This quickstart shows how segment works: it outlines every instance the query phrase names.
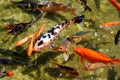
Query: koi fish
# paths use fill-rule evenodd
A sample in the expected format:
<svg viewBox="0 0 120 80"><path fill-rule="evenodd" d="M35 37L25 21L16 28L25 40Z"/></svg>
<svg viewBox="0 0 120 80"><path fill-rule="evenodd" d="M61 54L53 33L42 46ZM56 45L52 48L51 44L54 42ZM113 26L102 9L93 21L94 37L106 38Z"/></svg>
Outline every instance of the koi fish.
<svg viewBox="0 0 120 80"><path fill-rule="evenodd" d="M87 11L92 11L92 10L87 4L87 0L80 0L82 3L80 4L85 6L85 10L83 11L89 10ZM77 0L75 0L77 1L79 0Z"/></svg>
<svg viewBox="0 0 120 80"><path fill-rule="evenodd" d="M35 51L36 52L40 51L48 46L50 46L51 43L55 40L62 30L64 30L64 28L65 28L69 25L74 23L78 23L82 22L82 21L84 17L84 15L80 16L78 16L68 21L66 21L62 23L60 23L49 30L48 29L47 33L43 34L41 34L43 29L44 29L45 25L44 25L41 27L40 28L38 31L38 33L34 36L32 37L36 37L37 34L39 36L35 39L35 43L33 49L27 49L32 51L28 51L30 52ZM20 43L24 44L22 43L24 43L29 39L31 38L29 37L25 39L24 37L23 42L19 41L16 43L15 42L16 46L20 46L21 44ZM31 54L32 53L28 53L30 57Z"/></svg>
<svg viewBox="0 0 120 80"><path fill-rule="evenodd" d="M112 65L113 67L113 65L101 63L89 63L91 64L84 65L82 68L83 70L92 71L102 68L109 67L109 69Z"/></svg>
<svg viewBox="0 0 120 80"><path fill-rule="evenodd" d="M77 32L71 36L64 39L60 42L58 46L53 48L53 50L56 50L64 52L63 56L65 61L67 61L69 57L69 49L74 46L72 45L74 44L76 44L78 42L82 41L82 38L84 35L89 33L93 31L79 31L81 32ZM72 43L73 43L73 44L72 44Z"/></svg>
<svg viewBox="0 0 120 80"><path fill-rule="evenodd" d="M109 0L109 3L110 1L112 5L116 7L117 10L120 10L120 3L117 2L117 0Z"/></svg>
<svg viewBox="0 0 120 80"><path fill-rule="evenodd" d="M74 68L67 66L62 65L56 62L51 59L50 60L50 61L58 66L62 71L67 73L68 75L73 76L79 76L79 75L78 71Z"/></svg>
<svg viewBox="0 0 120 80"><path fill-rule="evenodd" d="M109 63L116 64L120 65L120 59L112 59L109 57L108 57L101 53L87 48L83 48L77 47L79 48L74 48L74 52L80 56L81 56L81 59L80 60L83 65L84 63L85 58L87 60L91 63L101 62L105 64Z"/></svg>
<svg viewBox="0 0 120 80"><path fill-rule="evenodd" d="M14 74L15 73L11 71L1 70L0 73L0 78L2 78L6 76L13 76Z"/></svg>
<svg viewBox="0 0 120 80"><path fill-rule="evenodd" d="M52 40L53 42L55 38L59 35L61 31L69 25L74 23L78 23L82 22L83 18L84 20L84 15L80 16L78 16L68 21L66 21L57 25L49 30L48 30L46 34L41 35L40 37L36 42L34 47L34 51L39 51L49 45L50 45L51 42L52 44Z"/></svg>
<svg viewBox="0 0 120 80"><path fill-rule="evenodd" d="M25 23L13 24L9 24L5 26L5 29L11 30L7 33L10 34L15 34L19 32L21 32L26 28L31 27L31 26L33 23L33 21L32 21Z"/></svg>
<svg viewBox="0 0 120 80"><path fill-rule="evenodd" d="M32 24L37 20L39 15L38 15L36 19L32 19L30 22L24 23L12 24L7 24L4 28L11 31L8 32L8 34L15 34L21 32L25 29L31 27Z"/></svg>
<svg viewBox="0 0 120 80"><path fill-rule="evenodd" d="M120 24L119 20L118 22L112 22L102 23L104 24L100 25L100 28L106 28L118 25L119 24Z"/></svg>
<svg viewBox="0 0 120 80"><path fill-rule="evenodd" d="M58 11L63 11L68 12L66 11L72 12L75 16L76 14L76 8L71 8L73 7L66 6L58 2L47 1L43 1L38 3L32 2L25 2L21 1L23 2L16 2L16 4L17 4L19 8L26 9L30 10L28 9L35 10L36 10L40 12L42 11L43 12L47 12L56 13Z"/></svg>
<svg viewBox="0 0 120 80"><path fill-rule="evenodd" d="M118 30L117 34L115 36L115 40L114 41L116 46L118 44L120 36L120 30Z"/></svg>

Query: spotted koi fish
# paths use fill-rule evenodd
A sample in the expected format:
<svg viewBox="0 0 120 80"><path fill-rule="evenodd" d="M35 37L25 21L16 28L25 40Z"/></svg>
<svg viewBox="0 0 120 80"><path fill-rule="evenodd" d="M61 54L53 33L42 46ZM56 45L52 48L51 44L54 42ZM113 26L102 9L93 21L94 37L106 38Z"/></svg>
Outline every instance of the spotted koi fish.
<svg viewBox="0 0 120 80"><path fill-rule="evenodd" d="M111 4L115 6L117 10L120 10L120 3L117 2L117 0L110 0L108 1L112 3Z"/></svg>
<svg viewBox="0 0 120 80"><path fill-rule="evenodd" d="M14 74L15 73L11 71L1 70L0 73L0 78L2 78L6 76L13 76Z"/></svg>
<svg viewBox="0 0 120 80"><path fill-rule="evenodd" d="M37 34L37 38L35 39L31 38L34 37L36 37L36 35L31 35L25 38L20 41L15 43L16 46L19 46L23 44L27 41L30 40L27 52L29 53L26 53L30 56L32 51L38 52L39 51L40 51L48 46L50 46L53 41L55 40L62 30L64 30L64 28L65 28L71 24L75 23L79 23L82 22L83 18L84 20L84 15L80 16L78 16L70 20L66 21L62 23L60 23L49 30L48 29L47 33L43 34L41 34L43 29L44 29L45 25L41 26L37 33L35 34ZM33 45L33 40L35 40L34 44L35 43L34 45ZM33 48L32 50L32 46L33 46L35 46Z"/></svg>
<svg viewBox="0 0 120 80"><path fill-rule="evenodd" d="M78 16L74 18L69 21L66 21L57 25L49 30L47 33L42 35L36 42L34 48L35 51L39 51L43 48L50 44L60 33L61 31L69 25L74 23L78 23L82 22L82 21L84 17L84 15L80 16Z"/></svg>
<svg viewBox="0 0 120 80"><path fill-rule="evenodd" d="M110 63L118 65L120 65L120 59L113 59L109 57L104 55L104 54L101 53L87 48L83 48L77 47L78 48L74 48L74 52L80 56L81 56L81 60L80 58L82 64L84 64L85 59L89 61L90 63L94 63L99 62L106 64Z"/></svg>
<svg viewBox="0 0 120 80"><path fill-rule="evenodd" d="M115 65L110 64L98 63L89 63L91 64L84 65L82 68L83 70L92 71L102 68L106 68L106 67L110 68Z"/></svg>
<svg viewBox="0 0 120 80"><path fill-rule="evenodd" d="M114 41L115 45L117 45L119 41L120 35L120 30L118 30L117 34L115 36L115 40Z"/></svg>
<svg viewBox="0 0 120 80"><path fill-rule="evenodd" d="M29 9L32 10L36 10L42 12L40 11L47 12L56 13L58 11L63 11L68 12L66 11L72 12L75 16L76 14L76 8L71 8L73 7L66 6L58 2L46 1L42 1L38 3L32 2L26 2L23 1L19 2L12 2L17 4L19 8L29 10Z"/></svg>

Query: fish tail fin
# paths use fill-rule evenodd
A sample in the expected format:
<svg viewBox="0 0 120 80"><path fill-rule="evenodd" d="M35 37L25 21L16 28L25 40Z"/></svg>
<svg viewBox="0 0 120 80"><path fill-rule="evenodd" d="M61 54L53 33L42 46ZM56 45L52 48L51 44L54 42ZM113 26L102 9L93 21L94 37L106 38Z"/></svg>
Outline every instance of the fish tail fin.
<svg viewBox="0 0 120 80"><path fill-rule="evenodd" d="M120 65L120 60L118 59L114 59L110 62L113 64Z"/></svg>
<svg viewBox="0 0 120 80"><path fill-rule="evenodd" d="M85 7L85 12L87 10L91 12L93 10L88 6Z"/></svg>
<svg viewBox="0 0 120 80"><path fill-rule="evenodd" d="M78 23L82 22L85 16L86 15L80 15L82 16L78 16L74 18L73 19L74 23Z"/></svg>

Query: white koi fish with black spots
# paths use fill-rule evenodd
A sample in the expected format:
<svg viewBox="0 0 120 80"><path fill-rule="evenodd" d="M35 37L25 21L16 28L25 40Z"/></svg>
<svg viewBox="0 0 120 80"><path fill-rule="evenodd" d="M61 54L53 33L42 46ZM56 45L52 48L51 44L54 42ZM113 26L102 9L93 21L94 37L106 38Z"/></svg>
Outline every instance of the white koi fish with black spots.
<svg viewBox="0 0 120 80"><path fill-rule="evenodd" d="M15 43L16 46L19 46L23 44L27 41L29 40L28 49L27 47L27 52L28 56L30 56L32 52L33 51L37 52L40 51L48 46L52 45L51 44L54 40L55 39L56 39L58 35L59 35L61 31L69 25L74 23L78 23L82 22L82 21L84 17L84 15L80 16L78 16L68 21L66 21L55 26L49 30L48 29L47 33L43 34L41 34L43 30L46 25L46 23L42 25L38 31L38 32L35 33L37 34L28 35L30 36L26 37L23 39ZM34 42L34 46L33 44Z"/></svg>
<svg viewBox="0 0 120 80"><path fill-rule="evenodd" d="M69 25L74 23L78 23L82 22L82 21L84 17L84 15L80 16L78 16L74 18L69 21L66 21L57 25L49 30L48 31L48 32L42 35L36 42L34 47L34 51L39 51L49 45L50 45L51 42L59 35L61 31Z"/></svg>

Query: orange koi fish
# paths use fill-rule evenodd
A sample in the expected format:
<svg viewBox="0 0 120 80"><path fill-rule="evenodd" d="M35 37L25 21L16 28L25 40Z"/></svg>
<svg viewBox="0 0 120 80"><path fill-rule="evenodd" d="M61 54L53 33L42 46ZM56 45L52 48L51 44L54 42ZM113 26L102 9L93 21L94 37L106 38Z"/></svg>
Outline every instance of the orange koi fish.
<svg viewBox="0 0 120 80"><path fill-rule="evenodd" d="M119 3L115 0L109 0L109 2L113 3L111 4L115 6L117 10L120 10L120 3Z"/></svg>
<svg viewBox="0 0 120 80"><path fill-rule="evenodd" d="M97 52L93 50L87 48L83 48L77 47L79 48L74 48L74 52L80 56L81 56L81 60L80 58L82 64L84 64L84 60L86 59L87 60L91 63L101 62L105 64L110 63L115 64L119 64L120 66L120 59L112 59L109 57L108 57L103 54L99 52Z"/></svg>
<svg viewBox="0 0 120 80"><path fill-rule="evenodd" d="M93 63L85 65L82 67L83 70L92 71L102 68L109 67L109 69L112 65L113 67L113 65L101 63Z"/></svg>
<svg viewBox="0 0 120 80"><path fill-rule="evenodd" d="M2 78L6 76L13 76L14 74L15 73L11 71L1 70L0 73L0 77Z"/></svg>
<svg viewBox="0 0 120 80"><path fill-rule="evenodd" d="M119 23L120 25L120 21L116 22L112 22L102 23L104 24L100 25L100 28L106 28L118 25Z"/></svg>

